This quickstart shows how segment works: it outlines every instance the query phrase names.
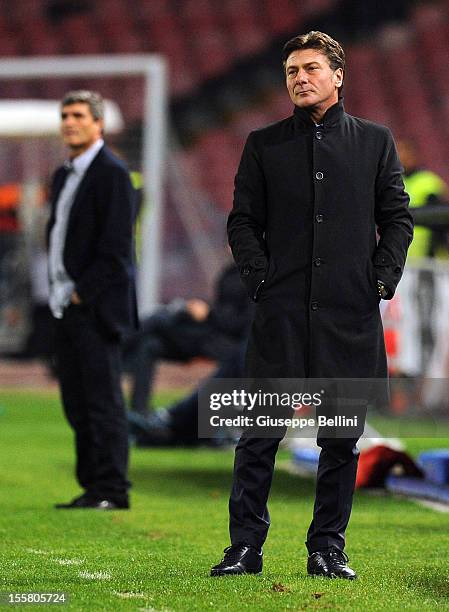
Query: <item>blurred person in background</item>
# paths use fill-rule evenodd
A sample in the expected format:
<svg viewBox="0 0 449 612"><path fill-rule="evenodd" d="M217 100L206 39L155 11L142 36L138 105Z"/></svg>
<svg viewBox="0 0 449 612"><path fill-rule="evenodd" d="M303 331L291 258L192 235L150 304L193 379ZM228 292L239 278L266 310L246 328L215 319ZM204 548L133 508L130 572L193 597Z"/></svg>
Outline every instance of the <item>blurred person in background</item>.
<svg viewBox="0 0 449 612"><path fill-rule="evenodd" d="M247 345L246 333L244 339L227 353L227 357L222 358L214 373L186 396L167 407L161 408L145 415L132 411L128 411L131 439L140 447L193 446L204 445L218 447L236 443L236 433L232 430L225 432L219 430L214 438L199 438L199 395L201 386L213 379L231 378L236 379L243 377L244 371L244 361Z"/></svg>
<svg viewBox="0 0 449 612"><path fill-rule="evenodd" d="M3 340L1 349L8 356L20 357L27 332L27 314L30 291L27 264L26 246L23 238L22 223L20 217L20 208L22 197L22 191L20 185L16 183L0 184L0 336Z"/></svg>
<svg viewBox="0 0 449 612"><path fill-rule="evenodd" d="M440 204L447 204L449 200L449 190L447 184L435 173L423 167L419 163L416 147L412 141L403 139L398 141L397 145L399 157L404 169L403 179L406 190L409 195L411 208L420 208L427 205ZM449 258L449 231L445 229L440 231L423 226L415 224L413 240L408 252L408 259L416 259L428 257L434 257L445 259Z"/></svg>
<svg viewBox="0 0 449 612"><path fill-rule="evenodd" d="M196 357L203 357L222 362L226 362L247 336L252 312L252 304L241 281L239 272L235 264L231 262L220 274L216 282L213 301L211 305L199 298L185 300L179 299L161 307L142 322L139 331L127 340L124 346L124 358L125 370L131 374L131 407L133 411L148 416L148 404L151 399L155 371L159 361L164 359L187 362Z"/></svg>
<svg viewBox="0 0 449 612"><path fill-rule="evenodd" d="M31 327L25 348L25 355L29 358L37 358L43 361L47 368L48 373L52 378L55 374L54 361L54 320L49 305L48 257L46 245L46 228L49 216L48 184L42 191L42 197L39 206L33 208L32 218L29 231L29 243L30 255L29 270L31 294Z"/></svg>
<svg viewBox="0 0 449 612"><path fill-rule="evenodd" d="M420 164L416 145L411 139L403 139L398 141L398 153L404 169L404 174L403 178L406 190L410 198L410 209L423 211L425 207L448 205L449 200L449 190L447 185L440 176ZM434 350L436 340L434 324L435 318L435 276L433 270L425 267L417 271L416 296L418 326L416 333L420 335L419 344L421 348L420 365L421 372L426 372ZM449 226L437 227L426 226L415 223L414 236L408 252L409 261L419 266L427 258L449 261Z"/></svg>
<svg viewBox="0 0 449 612"><path fill-rule="evenodd" d="M235 181L234 204L227 226L231 249L251 298L258 302L248 345L245 376L258 379L295 378L388 378L379 300L392 298L400 280L413 233L413 224L401 175L401 167L389 129L346 114L341 97L346 59L341 45L323 32L310 32L286 42L283 52L286 85L294 107L294 116L249 134ZM236 447L233 484L229 501L231 546L225 549L223 560L211 569L211 576L219 576L262 572L263 548L270 524L267 504L280 437L262 438L247 430ZM308 575L352 579L357 577L344 552L346 528L350 517L359 453L355 437L328 437L319 430L317 443L321 447L313 519L307 534ZM376 224L380 238L376 242Z"/></svg>
<svg viewBox="0 0 449 612"><path fill-rule="evenodd" d="M120 384L121 364L121 337L138 326L134 277L133 228L135 217L135 195L126 166L105 145L103 140L104 104L100 95L90 91L75 91L67 94L61 102L61 131L63 140L69 150L69 160L55 172L51 192L52 211L48 225L50 295L49 304L56 323L55 340L56 364L65 414L75 434L76 460L76 477L85 492L68 503L56 504L58 509L91 508L107 510L128 508L128 435L125 408Z"/></svg>

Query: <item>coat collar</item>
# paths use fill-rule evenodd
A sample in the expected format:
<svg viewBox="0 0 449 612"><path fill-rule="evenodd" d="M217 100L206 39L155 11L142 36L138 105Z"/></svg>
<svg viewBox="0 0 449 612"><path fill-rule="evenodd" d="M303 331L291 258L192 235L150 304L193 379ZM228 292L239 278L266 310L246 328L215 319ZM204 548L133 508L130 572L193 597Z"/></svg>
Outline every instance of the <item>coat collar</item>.
<svg viewBox="0 0 449 612"><path fill-rule="evenodd" d="M67 168L67 164L79 177L83 177L83 176L97 155L104 145L104 141L101 138L96 141L82 154L77 156L64 164Z"/></svg>
<svg viewBox="0 0 449 612"><path fill-rule="evenodd" d="M72 205L69 216L69 220L71 220L79 207L79 203L82 199L86 189L90 184L92 179L95 175L97 167L104 155L108 153L108 149L104 144L97 150L93 159L84 174L74 196L73 204ZM51 226L54 222L57 203L67 172L66 166L64 165L59 168L55 177L55 183L54 183L51 206L52 206L52 211L49 225Z"/></svg>
<svg viewBox="0 0 449 612"><path fill-rule="evenodd" d="M95 178L96 169L103 158L109 154L108 148L103 144L96 153L92 161L85 172L76 192L69 216L69 224L79 209L79 204L84 194L86 189L90 184L94 176ZM55 175L54 182L52 190L50 219L47 225L47 248L49 243L49 234L55 222L57 202L67 174L67 169L66 164L59 167Z"/></svg>
<svg viewBox="0 0 449 612"><path fill-rule="evenodd" d="M345 112L342 98L339 101L328 109L325 114L322 121L324 128L330 128L339 124ZM294 111L294 119L297 126L301 128L309 128L316 126L309 113L306 109L295 106Z"/></svg>

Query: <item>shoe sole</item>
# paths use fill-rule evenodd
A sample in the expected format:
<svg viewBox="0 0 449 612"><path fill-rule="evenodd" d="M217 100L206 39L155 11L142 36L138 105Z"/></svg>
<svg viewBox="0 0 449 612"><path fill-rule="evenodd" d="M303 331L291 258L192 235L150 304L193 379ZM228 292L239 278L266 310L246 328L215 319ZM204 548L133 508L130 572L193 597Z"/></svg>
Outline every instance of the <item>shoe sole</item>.
<svg viewBox="0 0 449 612"><path fill-rule="evenodd" d="M57 506L57 505L53 507L58 510L91 510L104 512L109 511L121 511L128 510L131 508L129 507L119 507L119 506L112 508L93 507L87 506Z"/></svg>
<svg viewBox="0 0 449 612"><path fill-rule="evenodd" d="M211 571L210 574L211 577L215 577L234 576L255 575L259 576L262 575L262 571L254 572L243 572L239 573L221 572L218 571L216 572Z"/></svg>
<svg viewBox="0 0 449 612"><path fill-rule="evenodd" d="M358 576L338 576L334 574L327 575L325 574L308 573L308 576L314 578L338 579L352 580L356 580Z"/></svg>

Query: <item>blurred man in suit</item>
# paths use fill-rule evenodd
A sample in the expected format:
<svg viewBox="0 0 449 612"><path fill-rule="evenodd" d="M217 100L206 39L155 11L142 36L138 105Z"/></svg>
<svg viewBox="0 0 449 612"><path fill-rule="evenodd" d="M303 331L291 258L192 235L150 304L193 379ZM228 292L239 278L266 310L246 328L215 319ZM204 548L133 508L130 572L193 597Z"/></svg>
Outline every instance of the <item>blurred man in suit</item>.
<svg viewBox="0 0 449 612"><path fill-rule="evenodd" d="M68 503L58 504L57 508L125 509L129 507L127 470L128 454L127 422L120 384L120 340L124 333L137 326L137 316L133 256L133 226L135 214L135 197L127 168L103 143L104 104L99 94L87 90L67 93L61 103L61 127L62 137L69 150L69 159L54 175L51 195L52 211L48 226L50 295L50 308L56 320L56 354L58 375L65 414L75 433L76 459L76 477L85 492Z"/></svg>

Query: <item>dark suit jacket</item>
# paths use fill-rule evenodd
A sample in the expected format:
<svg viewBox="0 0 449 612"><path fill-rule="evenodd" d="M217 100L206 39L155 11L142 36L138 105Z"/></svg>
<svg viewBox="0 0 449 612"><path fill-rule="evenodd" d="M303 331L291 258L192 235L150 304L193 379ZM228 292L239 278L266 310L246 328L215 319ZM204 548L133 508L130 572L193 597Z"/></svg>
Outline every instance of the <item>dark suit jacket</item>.
<svg viewBox="0 0 449 612"><path fill-rule="evenodd" d="M110 335L118 337L137 326L133 229L136 205L135 195L126 166L104 145L87 170L76 193L69 217L63 258L66 271L76 284L76 290L85 306L93 309L100 326ZM51 192L51 214L47 228L47 242L54 223L58 197L64 183L66 170L62 166L54 174Z"/></svg>

